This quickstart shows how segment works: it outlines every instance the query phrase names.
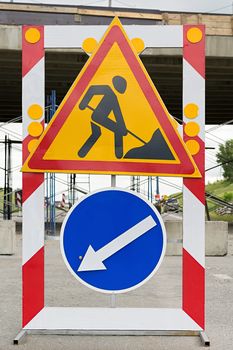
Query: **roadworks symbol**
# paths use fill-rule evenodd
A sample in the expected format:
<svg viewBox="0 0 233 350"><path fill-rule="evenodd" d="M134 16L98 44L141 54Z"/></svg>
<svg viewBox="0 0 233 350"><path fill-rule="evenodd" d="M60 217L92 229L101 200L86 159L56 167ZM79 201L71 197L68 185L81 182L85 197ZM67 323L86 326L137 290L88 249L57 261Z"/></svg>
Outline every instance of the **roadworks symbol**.
<svg viewBox="0 0 233 350"><path fill-rule="evenodd" d="M41 137L37 146L31 153L23 166L23 171L43 172L47 171L133 174L154 174L175 175L199 178L200 174L177 129L177 123L169 114L146 70L118 19L114 19L104 35L97 48L81 71L56 112L52 120Z"/></svg>

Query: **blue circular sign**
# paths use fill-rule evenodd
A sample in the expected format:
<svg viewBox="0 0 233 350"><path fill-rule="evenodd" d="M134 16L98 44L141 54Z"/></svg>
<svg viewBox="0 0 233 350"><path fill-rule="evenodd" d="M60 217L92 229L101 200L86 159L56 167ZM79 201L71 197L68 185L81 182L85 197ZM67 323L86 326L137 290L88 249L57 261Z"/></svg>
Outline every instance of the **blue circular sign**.
<svg viewBox="0 0 233 350"><path fill-rule="evenodd" d="M60 242L61 250L65 263L72 274L85 285L95 290L106 293L120 293L129 291L140 286L150 279L159 267L164 257L166 245L166 231L161 216L152 204L134 192L116 188L110 188L94 192L84 197L71 208L64 221L61 229Z"/></svg>

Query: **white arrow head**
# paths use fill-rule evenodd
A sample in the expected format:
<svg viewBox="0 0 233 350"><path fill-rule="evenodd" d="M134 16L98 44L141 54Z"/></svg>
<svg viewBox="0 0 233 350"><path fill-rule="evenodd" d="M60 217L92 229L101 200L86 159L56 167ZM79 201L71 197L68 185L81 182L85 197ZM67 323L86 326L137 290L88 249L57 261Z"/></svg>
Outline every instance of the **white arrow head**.
<svg viewBox="0 0 233 350"><path fill-rule="evenodd" d="M103 261L117 252L156 226L156 223L151 215L142 220L138 223L117 237L97 251L95 251L90 244L85 255L77 271L83 271L105 270L107 269L103 263Z"/></svg>
<svg viewBox="0 0 233 350"><path fill-rule="evenodd" d="M98 253L94 251L94 250L91 245L88 248L78 269L78 272L86 271L101 270L106 270L106 268L102 261L102 260Z"/></svg>

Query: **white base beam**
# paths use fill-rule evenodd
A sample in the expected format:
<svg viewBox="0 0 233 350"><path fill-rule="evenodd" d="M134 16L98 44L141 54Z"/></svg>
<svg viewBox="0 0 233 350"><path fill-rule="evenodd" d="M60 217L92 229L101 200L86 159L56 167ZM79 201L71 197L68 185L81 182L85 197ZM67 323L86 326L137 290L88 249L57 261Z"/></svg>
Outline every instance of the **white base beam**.
<svg viewBox="0 0 233 350"><path fill-rule="evenodd" d="M202 331L201 327L194 321L181 309L151 308L82 308L60 307L46 307L34 317L34 319L25 326L24 330L76 330L82 332L99 332L97 331L111 332L111 334L116 334L116 332L129 332L126 334L135 334L135 332L160 331Z"/></svg>

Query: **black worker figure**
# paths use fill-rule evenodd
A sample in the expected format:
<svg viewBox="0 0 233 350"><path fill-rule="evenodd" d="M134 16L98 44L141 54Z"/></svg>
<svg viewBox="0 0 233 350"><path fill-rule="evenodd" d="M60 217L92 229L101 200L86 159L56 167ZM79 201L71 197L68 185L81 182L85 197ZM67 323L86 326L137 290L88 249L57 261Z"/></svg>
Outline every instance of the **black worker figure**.
<svg viewBox="0 0 233 350"><path fill-rule="evenodd" d="M88 89L79 106L81 110L88 108L93 112L91 116L91 134L79 150L77 155L81 158L84 158L88 153L101 135L101 127L104 127L114 133L115 149L115 154L116 158L135 159L158 159L173 160L175 159L162 134L159 128L152 130L152 135L149 141L144 140L133 132L127 129L122 115L117 96L111 87L107 85L92 85ZM129 150L124 155L123 148L123 137L127 135L129 134L141 142L142 146L135 147ZM126 91L127 83L123 77L119 76L114 76L112 80L114 88L118 93L122 94ZM102 95L103 97L95 109L88 105L95 95ZM111 120L109 116L112 111L115 117L115 121Z"/></svg>
<svg viewBox="0 0 233 350"><path fill-rule="evenodd" d="M126 127L121 111L117 96L111 87L107 85L92 85L88 89L79 106L81 110L88 108L93 111L91 118L92 119L91 126L91 134L85 142L78 152L79 157L84 158L88 153L101 135L101 126L106 128L114 133L115 151L115 156L119 159L123 157L123 137L127 135L127 131ZM114 76L112 80L114 88L118 93L122 94L126 91L127 83L123 77L119 76ZM103 95L103 97L96 108L94 109L88 104L95 95ZM112 111L116 121L111 120L109 116Z"/></svg>

